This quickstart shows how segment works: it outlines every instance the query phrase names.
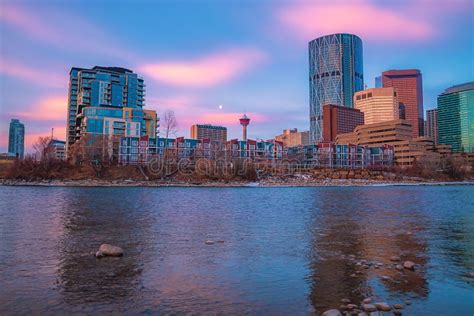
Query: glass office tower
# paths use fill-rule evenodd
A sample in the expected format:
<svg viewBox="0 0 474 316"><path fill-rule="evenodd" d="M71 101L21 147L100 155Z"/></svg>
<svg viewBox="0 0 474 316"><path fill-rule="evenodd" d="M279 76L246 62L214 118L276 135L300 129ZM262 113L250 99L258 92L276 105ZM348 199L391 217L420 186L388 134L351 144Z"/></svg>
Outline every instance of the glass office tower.
<svg viewBox="0 0 474 316"><path fill-rule="evenodd" d="M474 152L474 82L470 82L463 84L454 86L447 89L438 97L438 142L441 144L447 144L452 146L452 152Z"/></svg>
<svg viewBox="0 0 474 316"><path fill-rule="evenodd" d="M322 132L323 111L322 110L324 104L331 104L353 108L353 96L356 91L363 90L364 86L363 69L363 50L362 41L357 35L345 34L334 34L321 37L309 42L309 77L310 99L310 137L312 143L322 141L323 137Z"/></svg>
<svg viewBox="0 0 474 316"><path fill-rule="evenodd" d="M24 145L25 129L24 125L17 119L11 119L9 130L9 135L8 152L11 154L16 156L20 158L24 158Z"/></svg>

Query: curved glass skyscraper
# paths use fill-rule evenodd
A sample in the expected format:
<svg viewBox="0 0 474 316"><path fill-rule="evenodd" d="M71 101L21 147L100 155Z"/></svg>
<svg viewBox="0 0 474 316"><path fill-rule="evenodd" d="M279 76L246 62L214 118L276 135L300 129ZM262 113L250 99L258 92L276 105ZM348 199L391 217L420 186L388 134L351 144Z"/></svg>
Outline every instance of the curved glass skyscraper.
<svg viewBox="0 0 474 316"><path fill-rule="evenodd" d="M342 33L323 36L309 42L309 69L310 91L310 126L311 142L318 142L322 140L322 127L323 113L322 108L324 104L332 104L353 108L353 96L356 91L363 90L364 86L363 73L363 51L362 40L356 35Z"/></svg>

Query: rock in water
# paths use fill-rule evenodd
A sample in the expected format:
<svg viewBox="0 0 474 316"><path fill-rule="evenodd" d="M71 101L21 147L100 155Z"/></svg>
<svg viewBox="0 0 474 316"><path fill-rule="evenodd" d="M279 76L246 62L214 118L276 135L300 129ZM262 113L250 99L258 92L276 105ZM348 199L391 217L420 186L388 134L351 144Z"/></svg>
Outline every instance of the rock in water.
<svg viewBox="0 0 474 316"><path fill-rule="evenodd" d="M379 302L374 304L377 308L378 310L383 311L390 311L391 309L390 305L386 304L388 303L383 302Z"/></svg>
<svg viewBox="0 0 474 316"><path fill-rule="evenodd" d="M377 307L375 305L371 304L362 304L362 309L367 312L372 312L377 311Z"/></svg>
<svg viewBox="0 0 474 316"><path fill-rule="evenodd" d="M465 276L470 278L474 278L474 272L469 272L465 274Z"/></svg>
<svg viewBox="0 0 474 316"><path fill-rule="evenodd" d="M404 305L400 304L395 304L392 306L396 309L403 309L404 307Z"/></svg>
<svg viewBox="0 0 474 316"><path fill-rule="evenodd" d="M342 316L342 315L340 311L336 309L333 309L326 311L321 315L324 316Z"/></svg>
<svg viewBox="0 0 474 316"><path fill-rule="evenodd" d="M210 240L206 240L205 243L205 244L210 245L214 244L214 241Z"/></svg>
<svg viewBox="0 0 474 316"><path fill-rule="evenodd" d="M111 256L115 257L122 256L123 254L123 249L117 246L112 245L108 244L102 244L99 248L95 255L98 259L99 258L106 256Z"/></svg>
<svg viewBox="0 0 474 316"><path fill-rule="evenodd" d="M410 261L405 261L403 265L403 266L405 269L414 270L415 268L415 263Z"/></svg>

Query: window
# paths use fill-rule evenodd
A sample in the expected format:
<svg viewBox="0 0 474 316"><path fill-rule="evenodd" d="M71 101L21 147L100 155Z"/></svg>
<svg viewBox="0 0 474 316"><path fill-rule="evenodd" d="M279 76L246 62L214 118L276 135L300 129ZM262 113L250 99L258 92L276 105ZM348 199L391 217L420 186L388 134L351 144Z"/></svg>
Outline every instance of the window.
<svg viewBox="0 0 474 316"><path fill-rule="evenodd" d="M368 96L366 97L371 98L372 97L372 93L368 93Z"/></svg>

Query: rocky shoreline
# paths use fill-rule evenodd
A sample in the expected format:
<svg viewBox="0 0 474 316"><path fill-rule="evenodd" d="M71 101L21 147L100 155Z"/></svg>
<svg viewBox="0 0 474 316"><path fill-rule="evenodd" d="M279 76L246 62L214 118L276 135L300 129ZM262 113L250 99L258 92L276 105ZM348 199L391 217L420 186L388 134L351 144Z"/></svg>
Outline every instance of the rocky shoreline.
<svg viewBox="0 0 474 316"><path fill-rule="evenodd" d="M320 187L343 186L393 186L424 185L438 186L441 185L474 185L474 181L450 182L429 181L429 180L417 178L406 178L399 180L350 179L317 179L303 175L281 178L283 177L267 177L258 181L205 181L201 182L191 181L181 181L172 179L168 180L135 180L131 179L119 180L99 180L95 179L73 180L38 180L34 181L3 179L0 179L0 185L5 186L35 186L58 187Z"/></svg>

